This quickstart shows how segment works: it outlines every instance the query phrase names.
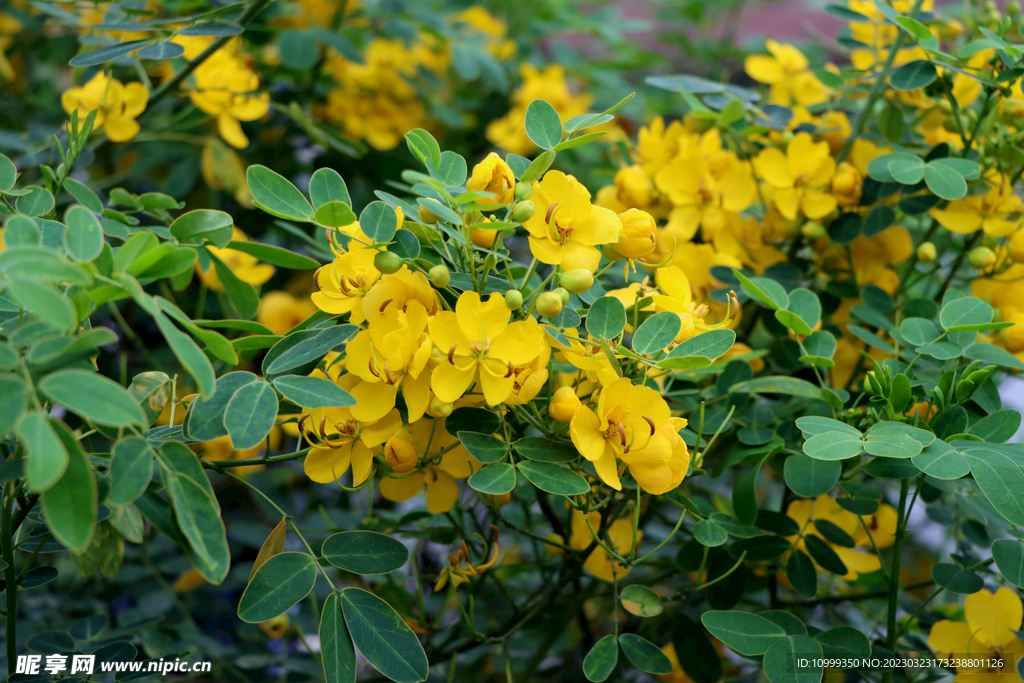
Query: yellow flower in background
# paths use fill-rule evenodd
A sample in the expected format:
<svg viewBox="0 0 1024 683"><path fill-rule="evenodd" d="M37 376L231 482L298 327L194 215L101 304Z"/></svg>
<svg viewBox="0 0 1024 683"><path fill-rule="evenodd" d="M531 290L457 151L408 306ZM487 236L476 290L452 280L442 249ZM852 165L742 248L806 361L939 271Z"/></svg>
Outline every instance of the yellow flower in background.
<svg viewBox="0 0 1024 683"><path fill-rule="evenodd" d="M572 176L556 171L548 171L542 180L536 183L531 198L535 205L535 214L523 224L530 234L529 240L531 251L540 262L560 266L565 270L585 268L594 273L600 263L601 253L597 246L617 242L622 226L621 220L612 210L591 204L589 191Z"/></svg>
<svg viewBox="0 0 1024 683"><path fill-rule="evenodd" d="M0 77L7 81L14 81L17 75L15 70L5 53L13 42L11 37L19 33L23 29L23 24L14 16L5 12L0 12Z"/></svg>
<svg viewBox="0 0 1024 683"><path fill-rule="evenodd" d="M620 581L630 572L630 568L623 567L617 560L612 560L606 550L599 545L588 555L584 563L585 569L595 576L608 582ZM573 509L571 523L571 535L569 545L577 549L586 549L594 542L594 538L587 524L588 519L595 532L599 532L602 518L601 513L596 511L584 515L581 511ZM608 526L607 537L611 539L611 547L621 556L629 555L633 544L633 531L631 519L617 519ZM638 528L636 541L638 545L643 536L643 530ZM601 536L602 542L607 543L607 538Z"/></svg>
<svg viewBox="0 0 1024 683"><path fill-rule="evenodd" d="M515 367L529 363L539 355L541 348L541 332L535 318L509 323L511 312L500 294L493 293L485 304L476 292L466 291L459 297L455 312L441 311L430 320L429 331L434 344L444 356L433 370L430 386L442 401L453 402L464 394L475 380L489 405L496 405L505 401L513 391L516 378Z"/></svg>
<svg viewBox="0 0 1024 683"><path fill-rule="evenodd" d="M775 204L781 214L792 221L801 212L808 218L817 219L824 218L837 207L837 200L827 192L835 170L835 161L830 155L830 149L827 142L814 143L809 133L799 133L789 142L785 155L781 150L774 148L765 149L754 159L754 168L758 176L770 186Z"/></svg>
<svg viewBox="0 0 1024 683"><path fill-rule="evenodd" d="M474 5L452 16L451 21L455 23L462 23L486 37L490 54L500 61L506 61L515 55L517 47L514 41L507 39L508 30L506 24L497 18L480 5Z"/></svg>
<svg viewBox="0 0 1024 683"><path fill-rule="evenodd" d="M277 290L263 294L256 320L260 323L271 329L274 333L283 335L317 311L316 307L308 297L296 297L285 291Z"/></svg>
<svg viewBox="0 0 1024 683"><path fill-rule="evenodd" d="M491 524L493 553L490 560L485 559L475 566L472 563L465 540L462 541L460 549L453 555L449 555L449 565L443 568L433 588L435 592L441 591L450 579L453 586L456 587L468 581L470 576L477 576L494 565L498 557L498 546L499 532L497 526ZM460 566L465 563L465 568Z"/></svg>
<svg viewBox="0 0 1024 683"><path fill-rule="evenodd" d="M210 441L199 444L196 448L200 457L205 460L217 462L250 459L260 457L268 453L274 451L280 447L282 440L281 428L274 426L264 443L252 448L236 450L231 441L230 436L226 435ZM246 476L250 473L264 469L265 465L260 464L233 468L240 476ZM183 416L186 410L180 410Z"/></svg>
<svg viewBox="0 0 1024 683"><path fill-rule="evenodd" d="M405 428L417 452L422 458L431 458L449 446L456 446L442 455L440 461L429 465L421 470L403 478L382 477L379 486L381 494L386 499L397 502L409 500L425 489L428 512L435 514L447 512L458 498L459 490L455 480L467 477L481 468L482 464L460 445L457 437L451 435L444 429L444 419L423 418Z"/></svg>
<svg viewBox="0 0 1024 683"><path fill-rule="evenodd" d="M78 109L80 126L87 114L93 110L97 111L94 127L101 128L111 141L122 142L132 139L141 129L135 119L144 111L149 98L149 90L140 82L131 82L126 85L115 79L111 79L104 72L98 72L84 86L70 88L63 93L61 99L62 106L69 115Z"/></svg>
<svg viewBox="0 0 1024 683"><path fill-rule="evenodd" d="M787 508L786 514L798 524L801 530L799 534L788 538L795 548L805 550L805 535L815 535L829 546L843 562L848 571L842 578L853 581L861 574L879 570L881 566L878 556L872 552L876 546L879 550L894 544L897 518L896 510L883 502L873 515L858 516L845 510L828 493L813 499L802 499L791 502ZM818 535L812 522L818 520L828 521L837 526L854 540L855 548L848 548L832 543ZM874 545L870 542L873 537Z"/></svg>
<svg viewBox="0 0 1024 683"><path fill-rule="evenodd" d="M766 46L771 55L748 55L745 60L745 72L756 81L770 85L770 103L788 106L795 103L806 106L828 101L830 90L809 70L810 64L806 57L795 46L780 43L772 39L767 39Z"/></svg>
<svg viewBox="0 0 1024 683"><path fill-rule="evenodd" d="M249 142L241 127L240 122L257 120L266 114L270 107L269 93L257 93L260 83L259 76L244 65L241 61L227 55L217 58L219 51L195 70L193 77L197 88L190 93L191 100L200 110L216 118L220 135L230 145L239 149L247 147Z"/></svg>
<svg viewBox="0 0 1024 683"><path fill-rule="evenodd" d="M254 286L262 285L272 277L275 271L274 266L260 262L258 258L244 252L228 248L211 247L207 247L210 252L219 259L241 280ZM203 270L197 260L195 267L200 281L213 291L223 291L223 286L216 272L215 266L212 262L207 270ZM246 235L237 227L233 227L233 241L248 241Z"/></svg>
<svg viewBox="0 0 1024 683"><path fill-rule="evenodd" d="M1009 588L1001 587L994 594L985 589L967 596L964 609L966 622L944 620L933 624L928 639L928 644L937 657L977 658L978 660L1001 659L1005 664L1001 667L958 667L955 679L958 683L979 683L1018 682L1022 680L1017 671L1016 664L1024 654L1024 644L1017 636L1022 620L1022 604L1017 594Z"/></svg>
<svg viewBox="0 0 1024 683"><path fill-rule="evenodd" d="M219 139L210 138L204 146L201 156L201 169L205 183L213 189L226 191L232 194L236 201L242 206L248 208L253 208L252 197L246 178L246 167L243 161L234 150L222 143Z"/></svg>
<svg viewBox="0 0 1024 683"><path fill-rule="evenodd" d="M1024 201L1014 192L1011 182L1006 176L994 171L985 177L991 188L987 193L949 202L945 209L933 209L928 213L948 230L962 234L969 234L981 228L986 234L998 237L1003 237L1011 234L1021 226L1018 214L1024 211Z"/></svg>
<svg viewBox="0 0 1024 683"><path fill-rule="evenodd" d="M466 184L467 192L489 192L496 195L492 198L483 198L476 200L477 204L497 208L512 201L516 181L515 176L508 164L492 151L487 157L473 168L472 174Z"/></svg>

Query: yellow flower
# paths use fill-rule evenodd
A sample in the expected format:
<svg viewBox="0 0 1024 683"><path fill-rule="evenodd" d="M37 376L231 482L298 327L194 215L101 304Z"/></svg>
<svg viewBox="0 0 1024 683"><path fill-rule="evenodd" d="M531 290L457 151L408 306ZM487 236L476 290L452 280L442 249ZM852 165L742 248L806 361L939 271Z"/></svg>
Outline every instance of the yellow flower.
<svg viewBox="0 0 1024 683"><path fill-rule="evenodd" d="M612 560L606 550L599 545L589 554L583 565L593 575L608 582L620 581L630 572L630 568L623 567L617 560ZM587 523L588 519L595 532L599 532L602 518L600 512L595 511L585 515L575 508L572 513L570 547L581 549L587 548L595 541ZM630 552L633 542L633 529L631 519L618 519L611 523L607 530L607 537L611 539L611 546L620 556L624 556ZM636 540L638 545L643 536L643 530L638 529ZM601 541L607 543L607 539L602 536Z"/></svg>
<svg viewBox="0 0 1024 683"><path fill-rule="evenodd" d="M758 175L774 190L773 197L776 206L781 214L790 220L795 219L800 211L808 218L817 219L824 218L837 207L837 200L827 193L835 168L835 162L830 155L830 149L827 142L814 143L810 135L804 132L796 135L789 143L785 155L777 148L764 149L754 160L754 167Z"/></svg>
<svg viewBox="0 0 1024 683"><path fill-rule="evenodd" d="M403 431L408 432L409 440L417 446L419 455L424 459L430 459L446 448L455 446L441 457L439 462L428 465L421 470L401 478L383 477L379 483L381 495L388 500L399 502L411 499L425 488L428 511L434 514L446 512L453 506L460 492L455 480L467 477L483 466L463 446L459 445L459 440L445 431L443 419L423 418L410 425Z"/></svg>
<svg viewBox="0 0 1024 683"><path fill-rule="evenodd" d="M204 147L201 156L201 170L205 181L212 189L229 191L238 203L247 208L253 208L252 197L246 178L246 167L239 155L216 138L211 138Z"/></svg>
<svg viewBox="0 0 1024 683"><path fill-rule="evenodd" d="M274 333L283 335L317 311L316 306L306 297L298 298L284 291L276 290L262 295L256 321L271 329Z"/></svg>
<svg viewBox="0 0 1024 683"><path fill-rule="evenodd" d="M602 386L607 386L619 380L619 376L601 346L589 343L582 343L574 339L568 339L569 347L558 347L556 359L569 363L583 371L588 380L594 383L598 383Z"/></svg>
<svg viewBox="0 0 1024 683"><path fill-rule="evenodd" d="M671 417L669 407L659 393L650 387L633 385L628 378L623 378L604 388L599 395L596 411L587 406L581 406L570 422L570 434L573 442L582 455L593 463L599 477L612 488L621 490L617 459L621 459L642 488L649 493L661 494L679 486L689 465L689 455L685 444L677 432L687 424L685 419Z"/></svg>
<svg viewBox="0 0 1024 683"><path fill-rule="evenodd" d="M844 161L838 167L832 181L830 192L835 198L838 206L845 208L855 207L860 203L863 186L863 177L854 165Z"/></svg>
<svg viewBox="0 0 1024 683"><path fill-rule="evenodd" d="M312 301L320 310L333 315L350 313L350 322L356 324L363 322L366 318L363 312L363 299L382 275L374 265L375 250L352 241L348 251L340 251L332 263L323 266L315 272L314 279L319 291L312 294Z"/></svg>
<svg viewBox="0 0 1024 683"><path fill-rule="evenodd" d="M476 292L466 291L459 297L455 312L441 311L430 320L429 329L431 338L442 354L446 355L433 371L431 381L432 390L442 401L453 402L462 396L473 382L477 381L488 404L496 405L505 401L513 391L516 366L528 364L540 354L541 332L535 318L509 323L510 312L501 295L494 293L484 304Z"/></svg>
<svg viewBox="0 0 1024 683"><path fill-rule="evenodd" d="M338 480L352 466L354 487L362 484L370 475L374 453L401 425L401 419L397 410L393 409L379 420L372 422L362 422L352 415L350 408L321 408L312 410L301 422L304 436L313 447L304 462L304 471L314 482L329 483ZM359 381L355 375L345 374L337 381L338 385L351 393Z"/></svg>
<svg viewBox="0 0 1024 683"><path fill-rule="evenodd" d="M732 152L713 152L706 156L699 150L689 149L683 151L654 176L658 187L671 201L674 207L669 214L668 230L681 243L693 237L698 227L703 225L705 237L709 239L726 224L728 213L738 213L748 208L756 196L756 186L748 164L743 162ZM717 144L718 137L707 136L707 140Z"/></svg>
<svg viewBox="0 0 1024 683"><path fill-rule="evenodd" d="M499 530L494 524L490 526L493 535L493 555L489 561L483 561L475 566L471 563L468 547L463 539L460 549L453 555L449 556L449 565L443 568L434 586L434 592L441 591L450 579L454 588L468 581L468 577L479 575L495 564L498 557L498 548ZM465 562L465 568L460 567Z"/></svg>
<svg viewBox="0 0 1024 683"><path fill-rule="evenodd" d="M572 386L563 386L555 391L549 403L548 410L549 415L558 422L565 423L569 423L581 406L580 400Z"/></svg>
<svg viewBox="0 0 1024 683"><path fill-rule="evenodd" d="M466 184L467 192L489 192L496 195L492 198L479 198L475 203L496 208L507 204L512 200L514 189L516 183L515 176L508 164L492 151L487 157L473 168L472 175Z"/></svg>
<svg viewBox="0 0 1024 683"><path fill-rule="evenodd" d="M799 525L801 530L799 535L787 538L795 548L805 550L805 535L817 535L836 553L849 571L842 578L853 581L861 574L876 571L881 567L878 556L871 552L860 552L857 548L882 549L891 546L895 539L897 517L895 509L883 503L873 515L858 516L840 507L834 498L826 494L814 499L801 499L790 502L786 514ZM816 520L824 520L836 525L854 540L855 548L848 548L830 542L815 533L815 527L810 523ZM871 532L869 537L866 527Z"/></svg>
<svg viewBox="0 0 1024 683"><path fill-rule="evenodd" d="M927 644L938 657L946 657L1001 658L1006 663L1001 667L958 667L955 679L958 683L995 683L1000 681L1015 682L1022 681L1016 670L1016 664L1024 654L1024 645L1015 633L1021 628L1022 606L1020 599L1013 590L1002 586L994 594L984 589L966 597L964 608L966 623L948 620L939 621L932 626Z"/></svg>
<svg viewBox="0 0 1024 683"><path fill-rule="evenodd" d="M194 567L190 567L178 576L173 583L173 588L176 593L185 593L194 591L206 583L206 581L202 574Z"/></svg>
<svg viewBox="0 0 1024 683"><path fill-rule="evenodd" d="M241 280L254 286L262 285L272 277L275 271L274 266L260 262L257 257L234 249L211 247L207 249L219 259ZM223 291L223 286L216 272L215 266L211 263L209 269L204 271L197 260L195 268L200 279L208 288L214 291ZM246 235L237 227L233 227L233 241L247 241Z"/></svg>
<svg viewBox="0 0 1024 683"><path fill-rule="evenodd" d="M796 47L768 39L765 46L772 55L749 55L745 61L745 72L756 81L771 85L769 102L787 107L794 103L806 106L827 101L830 91L809 69L809 61Z"/></svg>
<svg viewBox="0 0 1024 683"><path fill-rule="evenodd" d="M618 170L614 178L614 187L617 192L617 197L626 207L644 209L651 205L654 199L654 183L641 166L633 165Z"/></svg>
<svg viewBox="0 0 1024 683"><path fill-rule="evenodd" d="M84 86L70 88L62 94L61 102L64 109L69 115L78 109L80 126L88 112L96 110L95 128L103 127L104 132L111 141L120 142L132 139L141 129L135 119L145 110L150 91L140 82L132 82L125 85L102 72L98 72Z"/></svg>
<svg viewBox="0 0 1024 683"><path fill-rule="evenodd" d="M530 233L529 240L531 251L540 262L561 266L565 270L584 268L594 272L600 263L601 253L597 246L616 242L623 226L619 217L611 210L590 204L591 194L575 178L558 171L550 171L535 185L531 198L536 208L535 214L523 224Z"/></svg>
<svg viewBox="0 0 1024 683"><path fill-rule="evenodd" d="M426 333L429 315L421 302L413 300L403 309L400 302L394 301L386 305L381 313L372 317L366 330L360 331L347 347L347 370L365 381L354 389L357 405L351 407L352 415L358 419L371 421L378 419L395 407L398 388L401 387L409 414L409 422L416 422L422 417L429 401L429 389L427 383L419 378L431 356L432 344Z"/></svg>
<svg viewBox="0 0 1024 683"><path fill-rule="evenodd" d="M639 209L630 209L618 215L622 225L622 231L614 248L618 253L627 258L636 259L645 256L653 251L656 245L657 226L654 218L648 213Z"/></svg>
<svg viewBox="0 0 1024 683"><path fill-rule="evenodd" d="M962 234L968 234L980 229L991 236L1000 237L1009 235L1020 227L1020 220L1008 220L1010 216L1024 211L1024 201L1014 193L1012 184L1008 178L994 171L986 177L991 187L987 194L970 196L963 199L951 201L945 209L933 209L928 213L948 230Z"/></svg>
<svg viewBox="0 0 1024 683"><path fill-rule="evenodd" d="M505 23L495 17L480 5L473 5L454 15L451 19L456 22L461 22L471 27L488 38L489 46L489 52L496 58L502 61L506 61L515 55L517 48L515 42L507 39L507 27Z"/></svg>

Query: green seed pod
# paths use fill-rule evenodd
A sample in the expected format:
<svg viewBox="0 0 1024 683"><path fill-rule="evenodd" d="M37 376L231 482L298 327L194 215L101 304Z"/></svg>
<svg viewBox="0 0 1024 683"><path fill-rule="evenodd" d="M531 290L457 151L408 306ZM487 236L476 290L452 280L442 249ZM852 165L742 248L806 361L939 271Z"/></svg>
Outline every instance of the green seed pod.
<svg viewBox="0 0 1024 683"><path fill-rule="evenodd" d="M811 220L804 223L801 227L801 232L807 239L819 239L823 237L827 234L827 229L822 223L818 221Z"/></svg>

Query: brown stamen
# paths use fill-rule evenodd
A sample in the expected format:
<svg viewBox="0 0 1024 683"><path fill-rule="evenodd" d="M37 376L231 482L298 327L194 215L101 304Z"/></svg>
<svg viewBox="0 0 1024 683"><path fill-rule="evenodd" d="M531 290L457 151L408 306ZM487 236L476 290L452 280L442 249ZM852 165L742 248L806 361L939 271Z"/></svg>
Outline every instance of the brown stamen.
<svg viewBox="0 0 1024 683"><path fill-rule="evenodd" d="M387 380L386 380L389 385L394 385L395 381L392 375L388 364L386 362L384 365L384 370Z"/></svg>
<svg viewBox="0 0 1024 683"><path fill-rule="evenodd" d="M324 441L329 441L328 437L325 431L326 419L325 415L321 420L319 426L319 431L320 435Z"/></svg>
<svg viewBox="0 0 1024 683"><path fill-rule="evenodd" d="M626 435L623 422L617 423L617 427L620 438L620 442L623 447L625 447L627 442L626 441Z"/></svg>
<svg viewBox="0 0 1024 683"><path fill-rule="evenodd" d="M650 435L654 435L656 428L653 419L645 415L644 414L643 419L649 424L650 430Z"/></svg>
<svg viewBox="0 0 1024 683"><path fill-rule="evenodd" d="M557 202L549 205L548 209L546 213L545 220L546 223L550 223L553 214L558 204Z"/></svg>
<svg viewBox="0 0 1024 683"><path fill-rule="evenodd" d="M389 298L382 303L379 309L379 312L383 312L387 305L391 303L394 300L391 298Z"/></svg>
<svg viewBox="0 0 1024 683"><path fill-rule="evenodd" d="M311 413L306 413L301 415L297 423L298 432L302 433L305 421L311 417Z"/></svg>
<svg viewBox="0 0 1024 683"><path fill-rule="evenodd" d="M375 365L374 359L371 356L368 360L368 368L371 374L379 378L380 374Z"/></svg>
<svg viewBox="0 0 1024 683"><path fill-rule="evenodd" d="M506 375L505 374L505 378L511 377L513 375L514 371L514 367L513 363L510 359L508 362L508 371Z"/></svg>
<svg viewBox="0 0 1024 683"><path fill-rule="evenodd" d="M457 343L452 345L447 354L449 362L454 365L454 353L457 347Z"/></svg>

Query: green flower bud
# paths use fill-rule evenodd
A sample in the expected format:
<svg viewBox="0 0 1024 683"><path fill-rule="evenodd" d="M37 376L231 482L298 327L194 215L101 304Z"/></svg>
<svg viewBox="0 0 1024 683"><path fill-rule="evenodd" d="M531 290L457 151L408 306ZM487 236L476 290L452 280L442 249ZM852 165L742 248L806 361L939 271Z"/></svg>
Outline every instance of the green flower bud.
<svg viewBox="0 0 1024 683"><path fill-rule="evenodd" d="M374 258L374 267L383 274L392 274L400 270L403 265L403 258L392 252L381 251L376 254Z"/></svg>
<svg viewBox="0 0 1024 683"><path fill-rule="evenodd" d="M523 222L532 218L535 212L535 206L533 202L529 200L526 200L519 202L514 206L512 214L512 219L517 222Z"/></svg>
<svg viewBox="0 0 1024 683"><path fill-rule="evenodd" d="M801 226L801 232L806 238L814 240L822 238L827 234L827 230L821 222L813 220L809 220Z"/></svg>
<svg viewBox="0 0 1024 683"><path fill-rule="evenodd" d="M441 265L436 265L429 270L428 275L431 282L436 288L443 288L447 286L451 279L451 274L448 268L443 264Z"/></svg>
<svg viewBox="0 0 1024 683"><path fill-rule="evenodd" d="M528 183L520 182L516 184L514 191L514 197L517 202L528 200L532 193L532 184Z"/></svg>
<svg viewBox="0 0 1024 683"><path fill-rule="evenodd" d="M594 280L593 274L586 268L567 271L561 274L559 278L559 282L564 289L569 293L576 294L587 291L593 286Z"/></svg>
<svg viewBox="0 0 1024 683"><path fill-rule="evenodd" d="M924 242L918 246L917 251L918 260L924 263L933 262L937 256L937 250L935 245L931 242Z"/></svg>
<svg viewBox="0 0 1024 683"><path fill-rule="evenodd" d="M570 297L570 293L563 287L559 287L552 291L560 297L562 302L563 306L568 303Z"/></svg>
<svg viewBox="0 0 1024 683"><path fill-rule="evenodd" d="M715 124L715 120L711 118L699 117L692 114L687 114L684 118L685 125L692 131L698 133L703 133L713 128Z"/></svg>
<svg viewBox="0 0 1024 683"><path fill-rule="evenodd" d="M517 290L510 290L505 293L504 297L506 305L510 310L519 310L523 304L523 296L521 292Z"/></svg>
<svg viewBox="0 0 1024 683"><path fill-rule="evenodd" d="M971 266L980 270L988 269L994 265L996 261L996 255L990 248L982 246L971 250L968 255L968 261Z"/></svg>
<svg viewBox="0 0 1024 683"><path fill-rule="evenodd" d="M486 256L484 263L484 268L487 270L492 270L497 267L498 259L497 255L491 253Z"/></svg>
<svg viewBox="0 0 1024 683"><path fill-rule="evenodd" d="M561 296L557 292L549 291L539 295L536 302L536 309L539 315L543 317L551 317L556 315L562 311L563 303Z"/></svg>

